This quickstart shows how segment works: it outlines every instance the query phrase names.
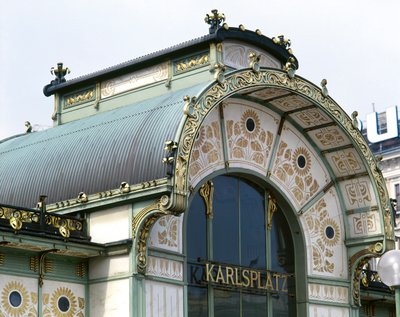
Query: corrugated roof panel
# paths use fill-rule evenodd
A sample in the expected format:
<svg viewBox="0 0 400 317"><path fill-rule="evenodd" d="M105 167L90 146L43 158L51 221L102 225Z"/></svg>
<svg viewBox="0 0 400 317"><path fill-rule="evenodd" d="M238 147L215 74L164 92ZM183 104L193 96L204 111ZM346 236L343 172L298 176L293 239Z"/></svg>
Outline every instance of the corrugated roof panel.
<svg viewBox="0 0 400 317"><path fill-rule="evenodd" d="M174 138L178 126L183 116L183 95L197 95L206 84L202 84L131 105L55 127L44 131L27 134L0 143L0 203L27 207L35 206L40 194L48 196L47 202L49 203L77 197L80 191L90 194L116 188L124 181L133 184L164 177L166 171L161 161L164 155L164 141Z"/></svg>

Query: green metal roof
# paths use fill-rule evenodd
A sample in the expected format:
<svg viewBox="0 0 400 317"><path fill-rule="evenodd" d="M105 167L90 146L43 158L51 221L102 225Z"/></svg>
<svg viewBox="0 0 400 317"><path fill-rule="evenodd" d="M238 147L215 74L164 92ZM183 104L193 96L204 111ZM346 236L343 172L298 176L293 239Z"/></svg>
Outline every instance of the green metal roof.
<svg viewBox="0 0 400 317"><path fill-rule="evenodd" d="M164 141L173 140L183 115L184 95L197 95L207 84L204 83L127 106L55 127L44 131L31 133L3 141L0 145L0 203L27 207L35 206L39 199L39 195L47 195L48 203L74 198L81 192L91 194L119 187L122 181L133 184L152 180L166 176L166 168L161 162L164 155Z"/></svg>

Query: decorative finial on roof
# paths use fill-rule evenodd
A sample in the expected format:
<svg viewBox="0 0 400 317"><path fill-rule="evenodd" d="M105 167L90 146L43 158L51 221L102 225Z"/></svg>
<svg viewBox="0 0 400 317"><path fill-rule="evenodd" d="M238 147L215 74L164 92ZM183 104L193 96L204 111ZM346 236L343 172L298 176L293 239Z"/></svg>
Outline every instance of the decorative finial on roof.
<svg viewBox="0 0 400 317"><path fill-rule="evenodd" d="M326 79L322 79L321 84L321 88L322 94L324 97L328 97L329 93L327 87L327 81Z"/></svg>
<svg viewBox="0 0 400 317"><path fill-rule="evenodd" d="M52 67L51 70L51 74L56 76L56 77L51 83L53 84L57 84L62 83L66 81L65 76L70 73L70 69L68 67L64 68L63 65L63 63L57 63L57 68Z"/></svg>
<svg viewBox="0 0 400 317"><path fill-rule="evenodd" d="M25 132L27 133L31 133L32 131L32 126L30 122L28 121L26 121L24 125L25 125Z"/></svg>
<svg viewBox="0 0 400 317"><path fill-rule="evenodd" d="M222 13L218 13L218 11L217 9L213 9L211 12L211 16L210 14L207 14L205 18L205 22L210 25L209 32L210 34L214 33L221 27L221 23L225 21L225 15Z"/></svg>
<svg viewBox="0 0 400 317"><path fill-rule="evenodd" d="M283 46L286 50L287 49L290 47L291 43L290 39L286 38L284 35L280 35L276 37L271 38L273 39L271 40L277 45Z"/></svg>

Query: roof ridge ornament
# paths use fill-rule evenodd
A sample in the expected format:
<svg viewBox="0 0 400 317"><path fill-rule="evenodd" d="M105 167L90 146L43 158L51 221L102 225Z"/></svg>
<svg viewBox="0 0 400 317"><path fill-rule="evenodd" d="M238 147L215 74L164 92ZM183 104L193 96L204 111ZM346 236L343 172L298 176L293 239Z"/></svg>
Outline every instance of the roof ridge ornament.
<svg viewBox="0 0 400 317"><path fill-rule="evenodd" d="M58 63L57 64L57 68L53 67L50 69L51 74L56 76L54 80L51 81L51 84L54 85L61 83L66 82L65 76L70 73L70 69L67 67L64 68L62 62Z"/></svg>
<svg viewBox="0 0 400 317"><path fill-rule="evenodd" d="M216 33L217 30L221 27L221 23L225 21L225 16L223 13L219 13L217 9L213 9L212 11L211 9L211 14L206 14L205 21L206 23L210 25L209 32L211 34Z"/></svg>

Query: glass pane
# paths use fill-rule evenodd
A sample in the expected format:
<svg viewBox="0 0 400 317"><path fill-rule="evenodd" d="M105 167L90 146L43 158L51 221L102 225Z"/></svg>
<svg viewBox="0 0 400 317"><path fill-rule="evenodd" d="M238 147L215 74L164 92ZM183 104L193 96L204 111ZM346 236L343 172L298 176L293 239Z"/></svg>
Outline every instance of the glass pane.
<svg viewBox="0 0 400 317"><path fill-rule="evenodd" d="M226 290L220 290L214 289L214 317L240 317L240 293Z"/></svg>
<svg viewBox="0 0 400 317"><path fill-rule="evenodd" d="M208 309L207 292L207 288L191 287L189 285L188 290L188 316L193 317L207 317L208 315Z"/></svg>
<svg viewBox="0 0 400 317"><path fill-rule="evenodd" d="M246 293L242 294L242 316L255 316L259 317L263 316L267 316L267 297L268 296L264 295L244 294Z"/></svg>
<svg viewBox="0 0 400 317"><path fill-rule="evenodd" d="M292 236L286 219L280 210L273 215L272 223L273 221L273 226L271 232L271 270L275 272L285 272L294 273L294 254Z"/></svg>
<svg viewBox="0 0 400 317"><path fill-rule="evenodd" d="M188 261L193 262L198 262L198 258L203 260L207 259L206 252L206 226L205 205L203 199L197 192L191 204L190 211L188 215L187 226L187 235L186 239L187 243L187 251Z"/></svg>
<svg viewBox="0 0 400 317"><path fill-rule="evenodd" d="M273 294L272 297L272 302L273 316L276 317L296 317L296 306L295 299L293 296L289 296L285 294Z"/></svg>
<svg viewBox="0 0 400 317"><path fill-rule="evenodd" d="M255 188L244 181L240 181L240 204L241 234L241 266L252 268L266 269L266 260L265 227L264 195L255 189Z"/></svg>
<svg viewBox="0 0 400 317"><path fill-rule="evenodd" d="M239 265L239 237L238 200L238 180L231 177L221 176L214 179L214 201L213 208L214 212L213 221L213 259L217 262L233 264Z"/></svg>

